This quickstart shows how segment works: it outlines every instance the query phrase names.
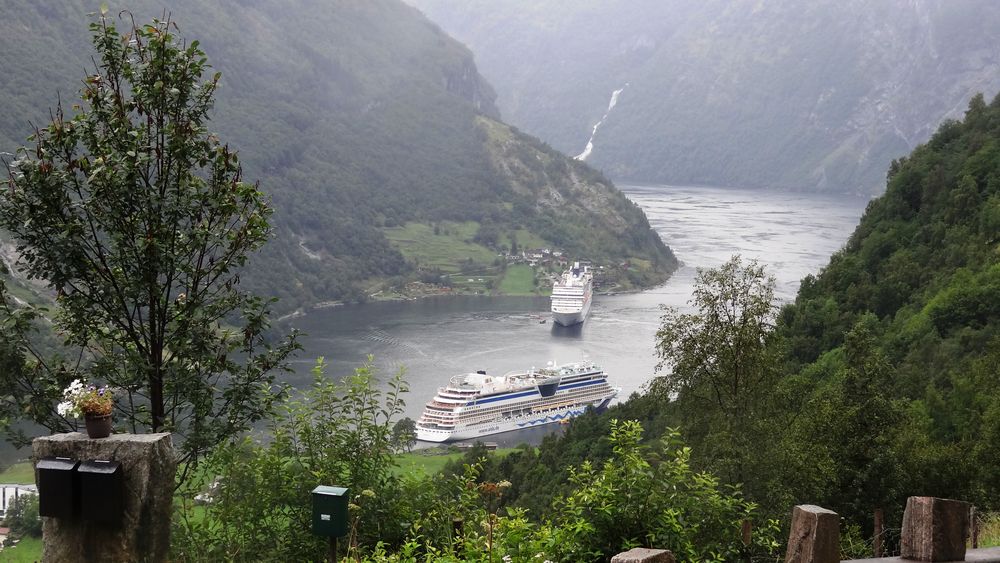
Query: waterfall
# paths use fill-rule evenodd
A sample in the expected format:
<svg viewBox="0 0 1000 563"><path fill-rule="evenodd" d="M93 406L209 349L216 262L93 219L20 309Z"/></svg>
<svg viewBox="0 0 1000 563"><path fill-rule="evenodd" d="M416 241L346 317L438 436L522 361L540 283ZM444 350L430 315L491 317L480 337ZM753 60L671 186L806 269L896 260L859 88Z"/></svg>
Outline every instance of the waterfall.
<svg viewBox="0 0 1000 563"><path fill-rule="evenodd" d="M628 82L621 88L613 91L606 111L602 117L593 127L592 132L583 152L574 157L576 160L585 161L592 151L594 146L594 139L599 128L605 121L618 102L619 96L628 85Z"/></svg>

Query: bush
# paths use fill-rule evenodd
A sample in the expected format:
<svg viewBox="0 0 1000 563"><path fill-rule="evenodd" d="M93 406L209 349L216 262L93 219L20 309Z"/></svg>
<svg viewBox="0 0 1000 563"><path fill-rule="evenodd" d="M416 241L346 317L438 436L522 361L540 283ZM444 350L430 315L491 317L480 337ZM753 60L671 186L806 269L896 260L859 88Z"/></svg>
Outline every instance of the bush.
<svg viewBox="0 0 1000 563"><path fill-rule="evenodd" d="M395 419L402 411L406 386L399 373L388 382L388 391L381 391L371 360L337 383L325 375L322 359L314 370L314 382L301 399L287 401L272 429L273 437L267 444L246 438L220 447L205 465L201 480L180 495L184 499L176 516L173 549L174 560L321 560L327 549L326 540L311 534L311 491L320 484L347 487L351 498L350 514L352 529L348 544L355 542L372 545L382 539L399 544L407 528L404 503L411 497L402 493L402 482L392 474L392 431ZM194 495L210 485L213 480L212 499L205 507L193 507Z"/></svg>
<svg viewBox="0 0 1000 563"><path fill-rule="evenodd" d="M42 522L39 515L39 502L36 494L21 494L9 506L4 523L11 530L11 536L18 538L27 536L40 538L42 534Z"/></svg>

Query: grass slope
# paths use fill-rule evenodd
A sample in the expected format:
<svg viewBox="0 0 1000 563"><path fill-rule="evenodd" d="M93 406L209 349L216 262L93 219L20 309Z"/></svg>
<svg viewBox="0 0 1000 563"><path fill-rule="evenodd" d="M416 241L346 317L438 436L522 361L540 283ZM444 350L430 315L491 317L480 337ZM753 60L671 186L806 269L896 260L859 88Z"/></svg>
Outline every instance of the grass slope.
<svg viewBox="0 0 1000 563"><path fill-rule="evenodd" d="M443 452L439 449L429 449L427 450L419 450L409 453L402 453L395 456L397 466L394 471L397 475L412 473L421 473L425 475L433 475L438 473L450 462L460 459L464 456L464 452ZM499 448L490 452L491 456L497 459L502 459L519 449L515 448Z"/></svg>
<svg viewBox="0 0 1000 563"><path fill-rule="evenodd" d="M400 250L407 260L426 268L436 268L445 273L456 273L470 269L467 262L482 265L490 265L496 256L495 252L479 244L471 242L478 230L480 224L474 221L458 222L445 221L435 226L423 223L410 222L400 227L390 227L383 230L387 238Z"/></svg>
<svg viewBox="0 0 1000 563"><path fill-rule="evenodd" d="M538 293L537 289L534 283L535 275L535 270L531 266L524 264L511 265L506 269L505 274L498 287L499 292L506 295L530 295Z"/></svg>
<svg viewBox="0 0 1000 563"><path fill-rule="evenodd" d="M28 537L20 540L16 546L4 548L0 551L0 561L7 563L33 563L41 561L43 543L41 538L36 538Z"/></svg>
<svg viewBox="0 0 1000 563"><path fill-rule="evenodd" d="M35 483L35 478L33 466L30 462L18 462L0 473L0 483L11 484L31 484Z"/></svg>

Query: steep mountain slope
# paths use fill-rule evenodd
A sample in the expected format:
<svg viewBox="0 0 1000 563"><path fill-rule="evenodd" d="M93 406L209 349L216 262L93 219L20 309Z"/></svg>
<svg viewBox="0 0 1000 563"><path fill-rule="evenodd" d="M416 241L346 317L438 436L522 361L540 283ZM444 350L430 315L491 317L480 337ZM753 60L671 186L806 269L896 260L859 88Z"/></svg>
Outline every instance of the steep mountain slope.
<svg viewBox="0 0 1000 563"><path fill-rule="evenodd" d="M845 334L865 315L874 315L884 332L880 343L898 372L893 384L900 395L917 399L932 388L945 393L953 391L954 377L966 377L971 369L1000 339L1000 95L987 105L980 95L973 99L963 122L946 122L925 145L891 165L887 193L871 203L860 224L845 247L818 276L805 278L795 303L784 310L780 321L789 343L790 356L797 364L808 365L842 346ZM993 376L1000 376L1000 366L992 365Z"/></svg>
<svg viewBox="0 0 1000 563"><path fill-rule="evenodd" d="M330 299L363 298L377 282L391 276L415 275L415 268L385 236L385 229L413 222L458 221L490 222L503 230L538 230L528 217L516 213L517 189L498 167L486 145L486 126L498 117L491 88L478 74L470 53L415 10L395 0L279 2L275 0L206 3L177 0L165 9L184 37L199 40L210 61L223 76L212 125L221 138L240 150L247 178L258 179L275 204L276 239L253 264L246 281L261 292L284 297L283 309ZM7 108L0 116L0 151L12 152L31 131L29 122L43 123L57 99L70 100L91 63L86 7L10 1L0 24L0 70L6 78L0 87ZM615 248L627 258L634 256L662 266L649 279L663 279L673 258L660 240L645 239L641 248L629 242ZM111 14L126 6L138 22L165 15L161 3L141 0L126 4L111 4ZM614 216L637 230L650 230L641 212ZM610 256L583 238L578 253L600 260ZM582 183L582 192L600 194L609 188L599 179ZM597 216L616 211L592 209L585 219L601 225ZM517 133L515 142L533 146L535 141ZM567 219L556 210L554 220L560 224ZM565 176L556 182L576 182Z"/></svg>
<svg viewBox="0 0 1000 563"><path fill-rule="evenodd" d="M793 505L811 501L840 513L850 534L871 538L873 508L883 508L888 527L898 527L907 497L915 494L964 499L986 513L1000 509L1000 322L1000 95L989 104L974 96L962 122L948 121L926 143L890 166L887 193L872 202L848 243L819 274L805 278L795 301L780 310L773 345L775 377L760 382L760 401L746 427L752 440L738 459L745 472L740 487L770 517L787 518ZM728 443L731 428L708 415L719 406L682 394L670 399L651 393L633 396L602 414L578 417L562 437L548 437L537 451L531 448L491 462L484 470L485 479L515 483L503 499L542 512L550 499L566 491L565 468L586 459L595 463L612 455L606 436L609 420L641 420L648 440L655 443L671 428L679 428L692 449L692 462L699 467L716 469L729 453L718 445Z"/></svg>
<svg viewBox="0 0 1000 563"><path fill-rule="evenodd" d="M607 114L594 138L594 148L587 161L614 177L645 181L881 193L886 164L926 140L944 118L958 116L974 92L996 93L1000 85L1000 5L988 0L893 0L881 2L823 0L818 2L735 0L542 1L518 0L507 2L436 0L410 0L473 50L482 71L497 89L500 109L507 120L571 155L582 153L595 125ZM621 89L616 106L608 112L612 92Z"/></svg>

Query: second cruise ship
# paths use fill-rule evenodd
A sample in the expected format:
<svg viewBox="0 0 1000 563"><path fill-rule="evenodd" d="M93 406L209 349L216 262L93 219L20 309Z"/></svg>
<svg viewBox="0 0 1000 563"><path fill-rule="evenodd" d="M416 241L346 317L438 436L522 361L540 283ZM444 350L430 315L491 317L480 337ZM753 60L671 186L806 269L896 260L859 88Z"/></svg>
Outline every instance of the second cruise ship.
<svg viewBox="0 0 1000 563"><path fill-rule="evenodd" d="M593 293L593 279L592 274L587 266L581 266L579 262L575 262L572 268L563 273L560 278L554 285L551 296L551 310L554 322L564 326L570 326L584 321L590 310Z"/></svg>
<svg viewBox="0 0 1000 563"><path fill-rule="evenodd" d="M510 373L500 376L492 376L483 371L453 376L446 387L442 387L426 406L416 425L417 440L436 442L466 439L568 420L583 413L589 407L603 410L621 389L611 387L602 368L590 361Z"/></svg>

